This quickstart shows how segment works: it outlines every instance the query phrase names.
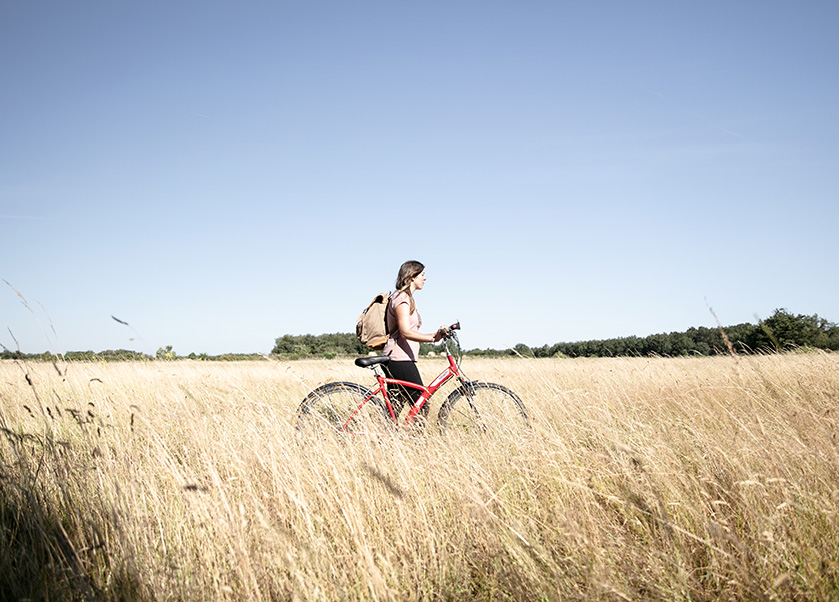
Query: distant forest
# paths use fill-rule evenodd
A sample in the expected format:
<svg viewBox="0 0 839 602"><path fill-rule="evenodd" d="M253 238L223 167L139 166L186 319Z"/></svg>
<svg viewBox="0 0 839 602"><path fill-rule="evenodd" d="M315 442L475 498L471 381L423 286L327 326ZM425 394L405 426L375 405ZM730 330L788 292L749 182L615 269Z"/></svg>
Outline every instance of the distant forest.
<svg viewBox="0 0 839 602"><path fill-rule="evenodd" d="M770 317L756 324L746 323L716 328L698 327L682 332L661 333L643 337L634 336L602 340L595 340L530 347L521 343L510 349L473 349L464 351L465 355L492 357L516 356L542 358L551 357L677 356L775 352L803 348L830 350L839 350L839 326L816 315L795 315L784 309L776 309ZM372 350L358 342L353 332L316 335L284 335L276 339L270 355L283 359L298 359L315 357L331 359L340 356L367 354ZM179 355L169 346L159 348L154 356L127 350L69 352L62 355L63 359L86 361L163 360L189 359L202 360L225 360L262 359L263 354L226 354L214 356L191 353L185 356ZM49 353L25 354L4 348L0 353L0 359L17 359L54 360L55 356ZM427 355L443 353L443 345L421 344L420 355Z"/></svg>
<svg viewBox="0 0 839 602"><path fill-rule="evenodd" d="M756 324L747 323L717 328L697 327L685 331L639 337L630 337L556 344L531 347L521 343L510 349L474 349L465 351L466 355L499 357L516 355L526 357L579 357L716 355L733 352L744 353L783 351L798 348L813 348L827 350L839 350L839 326L816 315L795 315L784 309L776 309L770 317ZM371 351L358 342L353 334L328 334L324 335L285 335L277 339L272 354L297 357L363 354ZM442 345L421 344L420 355L443 352Z"/></svg>
<svg viewBox="0 0 839 602"><path fill-rule="evenodd" d="M801 348L809 348L827 350L839 350L839 326L818 316L794 315L783 309L777 309L770 317L756 324L746 323L716 328L691 328L684 332L673 332L666 334L656 334L645 337L630 337L570 343L560 343L533 348L518 344L514 349L517 354L539 357L565 356L572 357L639 356L658 355L662 356L711 355L730 353L745 353L786 351Z"/></svg>

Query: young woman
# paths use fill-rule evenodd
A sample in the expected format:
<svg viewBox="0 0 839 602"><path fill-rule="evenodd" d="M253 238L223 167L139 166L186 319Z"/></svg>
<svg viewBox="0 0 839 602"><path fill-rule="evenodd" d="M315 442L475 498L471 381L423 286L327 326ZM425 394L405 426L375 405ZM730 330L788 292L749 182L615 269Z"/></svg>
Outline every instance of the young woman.
<svg viewBox="0 0 839 602"><path fill-rule="evenodd" d="M423 264L417 261L407 261L400 267L396 282L396 291L391 297L386 312L386 321L390 335L382 353L391 357L385 369L389 377L422 385L421 377L416 364L421 342L434 343L442 339L446 330L443 326L433 334L422 334L419 330L422 324L414 299L414 293L424 287L426 277ZM406 401L412 406L421 394L420 390L407 387L391 386L388 391L394 411L398 416ZM427 418L429 404L425 404L420 413Z"/></svg>

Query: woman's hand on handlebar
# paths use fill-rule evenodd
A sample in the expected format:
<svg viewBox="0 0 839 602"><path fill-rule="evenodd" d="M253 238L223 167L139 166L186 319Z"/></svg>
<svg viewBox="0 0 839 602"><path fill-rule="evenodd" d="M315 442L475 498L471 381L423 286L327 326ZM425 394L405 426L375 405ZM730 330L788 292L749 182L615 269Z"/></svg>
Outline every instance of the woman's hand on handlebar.
<svg viewBox="0 0 839 602"><path fill-rule="evenodd" d="M434 336L434 341L435 343L439 341L452 335L454 330L460 329L460 325L459 321L451 326L446 326L440 327Z"/></svg>

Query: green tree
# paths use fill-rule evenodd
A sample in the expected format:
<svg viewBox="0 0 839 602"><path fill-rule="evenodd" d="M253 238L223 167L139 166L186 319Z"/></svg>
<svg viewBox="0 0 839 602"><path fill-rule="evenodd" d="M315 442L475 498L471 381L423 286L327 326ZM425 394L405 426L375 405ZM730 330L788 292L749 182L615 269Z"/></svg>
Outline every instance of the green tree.
<svg viewBox="0 0 839 602"><path fill-rule="evenodd" d="M839 349L839 329L836 324L828 321L815 314L811 316L799 314L795 316L783 308L775 310L771 316L759 324L760 328L755 337L755 348L783 350L795 347L811 347L834 350Z"/></svg>
<svg viewBox="0 0 839 602"><path fill-rule="evenodd" d="M160 360L173 360L177 359L177 354L173 350L172 344L167 346L159 348L156 353L155 357Z"/></svg>
<svg viewBox="0 0 839 602"><path fill-rule="evenodd" d="M514 350L516 354L522 357L536 357L530 347L523 343L515 344Z"/></svg>

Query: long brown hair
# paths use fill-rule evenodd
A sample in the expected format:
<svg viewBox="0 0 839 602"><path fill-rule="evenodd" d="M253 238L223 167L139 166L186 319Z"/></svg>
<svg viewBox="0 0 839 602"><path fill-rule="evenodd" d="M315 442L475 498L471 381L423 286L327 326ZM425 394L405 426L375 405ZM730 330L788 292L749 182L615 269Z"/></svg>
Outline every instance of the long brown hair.
<svg viewBox="0 0 839 602"><path fill-rule="evenodd" d="M415 303L412 294L410 284L415 277L422 273L425 267L421 262L412 260L403 263L400 267L396 281L396 286L397 292L404 292L409 296L410 302L410 313L414 313L416 309Z"/></svg>

